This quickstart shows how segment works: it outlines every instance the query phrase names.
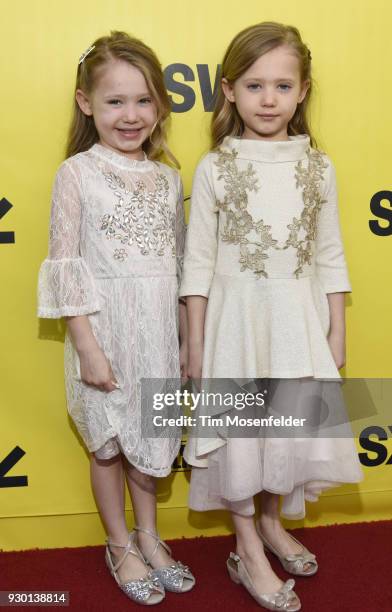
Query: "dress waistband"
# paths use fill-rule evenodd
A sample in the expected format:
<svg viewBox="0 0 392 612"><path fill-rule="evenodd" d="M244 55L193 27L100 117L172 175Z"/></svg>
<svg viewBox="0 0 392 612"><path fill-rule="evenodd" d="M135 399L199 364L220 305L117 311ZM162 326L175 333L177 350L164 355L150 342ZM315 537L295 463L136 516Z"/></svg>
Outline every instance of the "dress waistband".
<svg viewBox="0 0 392 612"><path fill-rule="evenodd" d="M300 281L303 279L315 279L316 275L312 272L308 273L302 273L298 277L291 273L285 274L287 275L282 274L276 275L270 274L266 277L262 276L258 277L254 274L253 276L240 272L237 274L230 274L216 271L214 275L219 276L230 278L238 280L245 282L256 282L254 283L266 282L276 280L287 280Z"/></svg>

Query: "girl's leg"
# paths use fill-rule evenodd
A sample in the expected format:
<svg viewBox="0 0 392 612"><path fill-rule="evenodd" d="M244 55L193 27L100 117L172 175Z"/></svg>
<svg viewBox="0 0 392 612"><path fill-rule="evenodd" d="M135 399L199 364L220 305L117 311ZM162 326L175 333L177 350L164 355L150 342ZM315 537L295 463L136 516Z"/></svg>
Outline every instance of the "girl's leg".
<svg viewBox="0 0 392 612"><path fill-rule="evenodd" d="M128 531L125 518L124 497L124 476L121 457L120 454L109 460L98 460L93 453L90 457L90 472L92 489L98 509L109 539L115 543L125 546L128 541ZM118 571L120 582L145 577L148 571L144 563L133 555L128 554ZM122 557L124 553L124 549L112 545L110 548L114 562Z"/></svg>
<svg viewBox="0 0 392 612"><path fill-rule="evenodd" d="M281 523L279 509L280 496L266 491L260 492L262 508L259 523L260 530L273 547L282 555L297 554L302 552L302 547L291 539L289 535ZM312 564L306 563L303 570L307 571L312 568Z"/></svg>
<svg viewBox="0 0 392 612"><path fill-rule="evenodd" d="M264 553L263 545L256 531L253 516L243 516L232 512L232 518L235 528L237 545L235 550L245 565L248 572L253 582L255 590L261 594L273 593L279 590L283 583L276 575L272 569L269 562Z"/></svg>
<svg viewBox="0 0 392 612"><path fill-rule="evenodd" d="M156 481L154 477L140 472L124 458L123 462L125 474L132 503L136 526L151 531L157 535L156 510ZM139 547L146 559L150 559L156 546L156 540L149 535L141 531L137 531L137 539ZM154 568L163 567L171 564L174 561L162 546L158 546L157 550L152 558L151 563Z"/></svg>

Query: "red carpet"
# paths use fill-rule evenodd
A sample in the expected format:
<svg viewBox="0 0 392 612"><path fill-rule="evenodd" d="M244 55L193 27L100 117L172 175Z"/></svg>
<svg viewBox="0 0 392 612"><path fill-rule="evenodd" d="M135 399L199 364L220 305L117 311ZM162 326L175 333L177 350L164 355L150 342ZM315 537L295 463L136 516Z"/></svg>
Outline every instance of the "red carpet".
<svg viewBox="0 0 392 612"><path fill-rule="evenodd" d="M302 601L302 609L306 612L392 612L392 521L376 522L296 530L292 533L317 555L320 567L319 572L312 578L297 578L295 588ZM70 610L85 612L104 612L145 609L129 601L118 588L109 574L104 563L103 547L80 548L0 553L0 590L66 590L70 592ZM175 540L170 543L175 557L190 565L197 580L197 585L191 593L185 594L168 593L164 602L154 609L165 611L201 610L214 611L221 608L225 612L242 610L251 611L261 610L244 589L231 582L226 571L225 562L229 552L235 548L232 536ZM277 561L270 557L274 569L283 580L289 577Z"/></svg>

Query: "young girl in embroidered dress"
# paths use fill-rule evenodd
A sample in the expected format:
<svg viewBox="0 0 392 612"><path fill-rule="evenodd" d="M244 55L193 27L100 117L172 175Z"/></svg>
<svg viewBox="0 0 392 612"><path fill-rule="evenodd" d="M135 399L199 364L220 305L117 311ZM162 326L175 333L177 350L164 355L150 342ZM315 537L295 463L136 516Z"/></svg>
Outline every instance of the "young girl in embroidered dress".
<svg viewBox="0 0 392 612"><path fill-rule="evenodd" d="M180 447L180 439L172 437L145 438L141 426L141 378L178 379L186 364L186 313L183 305L178 309L178 272L181 268L185 233L181 180L176 170L158 161L164 154L175 162L166 144L166 126L170 113L170 104L158 59L149 47L121 32L113 32L110 36L100 38L81 56L77 72L74 112L68 141L67 158L59 168L54 184L51 216L49 256L41 266L39 282L39 316L50 318L66 317L65 368L68 409L91 455L91 482L99 512L107 532L106 563L121 589L132 599L143 604L158 604L164 597L164 589L185 593L193 587L195 580L188 568L172 559L169 548L157 536L155 478L167 476ZM130 494L136 523L135 531L128 533L124 510L124 472ZM182 343L179 350L178 321Z"/></svg>
<svg viewBox="0 0 392 612"><path fill-rule="evenodd" d="M180 296L186 296L188 313L189 376L202 381L203 388L229 378L243 390L245 380L263 393L271 414L291 416L306 412L313 425L324 422L325 430L316 427L310 437L261 431L260 438L230 437L225 427L202 428L196 437L189 438L185 457L193 465L189 506L195 510L230 508L237 537L237 550L226 562L232 580L243 584L260 605L270 609L298 611L301 603L293 590L294 579L283 582L275 575L264 553L263 545L276 555L289 573L309 577L317 571L317 559L282 527L279 516L279 495L283 496L281 514L288 518L305 517L305 500L316 500L322 490L343 482L358 482L362 476L349 425L344 420L338 369L344 365L345 355L344 293L350 291L338 220L334 169L328 157L314 148L306 117L311 88L311 56L297 29L274 23L262 23L240 32L229 45L222 64L222 86L212 120L212 150L200 163L195 174ZM261 515L255 524L253 495L261 495ZM223 415L228 408L207 406L206 412Z"/></svg>

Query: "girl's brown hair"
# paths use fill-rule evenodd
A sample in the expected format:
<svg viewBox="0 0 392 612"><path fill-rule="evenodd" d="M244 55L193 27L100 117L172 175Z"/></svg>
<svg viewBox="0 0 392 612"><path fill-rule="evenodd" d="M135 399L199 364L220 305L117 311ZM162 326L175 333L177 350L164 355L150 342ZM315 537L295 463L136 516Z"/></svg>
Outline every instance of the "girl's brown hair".
<svg viewBox="0 0 392 612"><path fill-rule="evenodd" d="M309 49L303 42L297 28L273 22L264 22L247 28L238 33L230 44L223 59L221 76L232 84L261 56L275 48L284 45L290 46L298 57L300 69L301 81L309 81L309 88L303 101L299 103L293 117L288 125L288 135L309 134L312 145L315 145L315 140L311 133L307 117L307 111L312 89L311 64L311 55ZM212 149L217 148L226 136L240 137L243 132L244 128L243 122L237 111L235 103L229 102L220 87L212 119L211 128Z"/></svg>
<svg viewBox="0 0 392 612"><path fill-rule="evenodd" d="M171 103L165 87L161 64L152 49L136 38L130 37L127 33L113 30L109 36L99 38L92 43L93 48L78 65L75 90L80 89L87 95L91 93L99 75L99 68L108 62L116 59L127 62L139 69L146 81L150 93L157 107L158 119L152 136L143 143L143 149L150 159L159 159L164 156L176 166L179 167L178 162L170 151L167 144L167 128L171 110ZM92 116L87 116L81 111L74 95L73 114L69 130L66 148L66 158L88 149L100 139Z"/></svg>

